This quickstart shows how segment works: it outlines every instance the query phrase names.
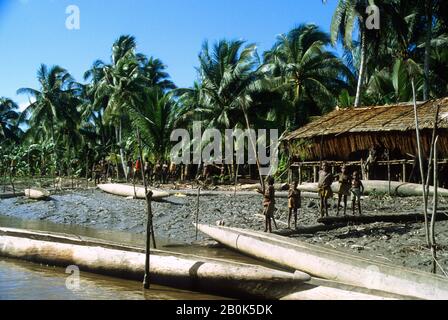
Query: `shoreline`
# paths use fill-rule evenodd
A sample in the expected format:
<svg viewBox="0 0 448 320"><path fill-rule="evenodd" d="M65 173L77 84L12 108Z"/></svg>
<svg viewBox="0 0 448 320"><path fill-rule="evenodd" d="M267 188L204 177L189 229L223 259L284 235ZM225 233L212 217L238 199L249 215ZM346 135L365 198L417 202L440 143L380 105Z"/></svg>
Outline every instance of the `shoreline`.
<svg viewBox="0 0 448 320"><path fill-rule="evenodd" d="M432 260L431 252L425 245L424 227L422 223L380 223L340 226L332 230L319 231L310 229L310 233L296 232L286 229L287 215L287 198L279 197L277 204L278 211L276 217L279 228L278 233L310 243L320 245L350 253L428 272L431 270ZM138 235L144 235L146 228L145 200L131 200L110 195L94 189L67 191L54 195L50 201L37 202L21 197L1 200L0 215L30 220L48 221L59 224L87 227L102 230L120 231ZM261 197L255 193L231 194L219 191L200 198L199 223L215 225L217 221L224 221L226 226L262 231L264 227L261 202ZM153 202L154 226L157 237L176 243L187 244L210 244L207 238L200 233L197 241L194 225L197 205L196 196L173 196L162 202ZM366 197L363 201L365 215L393 214L420 211L422 197L394 198L386 197ZM303 227L319 226L317 201L313 199L304 199L302 210L299 214L299 228L309 230ZM436 223L436 234L439 245L438 252L439 262L444 269L448 269L448 242L448 221L441 221ZM333 208L330 214L335 215L333 202L329 202ZM447 200L441 199L441 204L447 206Z"/></svg>

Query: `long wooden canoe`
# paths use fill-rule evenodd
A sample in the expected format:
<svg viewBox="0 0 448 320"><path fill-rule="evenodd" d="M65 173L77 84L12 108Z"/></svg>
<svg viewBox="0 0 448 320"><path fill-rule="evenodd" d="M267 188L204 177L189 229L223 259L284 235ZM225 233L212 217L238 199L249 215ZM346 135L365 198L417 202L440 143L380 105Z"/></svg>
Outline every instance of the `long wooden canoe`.
<svg viewBox="0 0 448 320"><path fill-rule="evenodd" d="M21 197L25 196L25 193L23 192L19 192L21 193L6 193L0 194L0 199L7 199Z"/></svg>
<svg viewBox="0 0 448 320"><path fill-rule="evenodd" d="M151 275L151 281L158 284L206 292L224 294L231 297L273 299L277 299L297 291L303 286L305 281L310 280L310 276L301 272L293 273L271 269L261 266L234 262L227 260L206 258L193 255L179 254L157 250L153 250L150 257ZM133 280L143 280L145 259L144 249L120 245L105 241L52 233L13 229L0 228L0 256L25 260L32 262L64 267L75 265L79 267L81 271L103 274Z"/></svg>
<svg viewBox="0 0 448 320"><path fill-rule="evenodd" d="M422 186L418 184L407 183L397 182L391 182L391 191L392 195L408 197L409 196L422 196ZM381 181L371 180L369 181L363 181L364 186L366 195L374 193L389 193L389 181ZM318 192L318 187L317 183L307 183L299 186L298 185L298 189L305 192ZM438 191L439 195L444 196L448 196L448 189L439 188ZM332 186L333 192L336 193L339 191L339 185L335 182ZM430 195L433 195L434 189L433 187L430 187Z"/></svg>
<svg viewBox="0 0 448 320"><path fill-rule="evenodd" d="M346 225L350 223L357 224L368 224L380 222L391 223L413 223L424 222L425 218L423 214L415 213L409 214L390 214L374 215L352 216L353 215L330 217L326 217L318 219L318 222L324 224L328 226L335 225ZM436 217L436 221L448 221L448 215L443 212L438 212Z"/></svg>
<svg viewBox="0 0 448 320"><path fill-rule="evenodd" d="M49 198L50 196L50 192L44 189L40 188L29 188L31 189L26 189L24 190L25 196L31 199L36 200L44 200Z"/></svg>
<svg viewBox="0 0 448 320"><path fill-rule="evenodd" d="M448 279L428 273L404 268L352 255L335 250L305 243L296 240L275 235L270 235L258 232L226 227L218 227L206 225L199 225L199 230L221 243L246 254L287 267L306 272L313 276L365 288L383 291L416 298L433 300L440 299L448 299Z"/></svg>
<svg viewBox="0 0 448 320"><path fill-rule="evenodd" d="M119 196L126 197L134 197L138 199L145 199L146 197L145 192L145 188L140 186L135 187L131 185L119 184L101 184L97 186L104 192ZM165 198L171 195L167 192L151 189L153 193L152 199L160 199Z"/></svg>

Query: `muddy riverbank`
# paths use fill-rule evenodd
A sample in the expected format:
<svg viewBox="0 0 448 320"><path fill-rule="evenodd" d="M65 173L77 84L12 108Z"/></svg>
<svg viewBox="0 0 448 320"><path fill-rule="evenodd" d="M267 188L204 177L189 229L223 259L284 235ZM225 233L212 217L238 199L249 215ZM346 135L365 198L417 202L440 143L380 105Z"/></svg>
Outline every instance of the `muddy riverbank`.
<svg viewBox="0 0 448 320"><path fill-rule="evenodd" d="M144 234L146 221L145 201L137 200L130 200L106 194L98 190L66 192L53 196L51 200L43 202L34 202L22 197L0 200L0 215L30 220L49 221L60 224L84 226L104 230L117 230L139 235ZM425 246L425 236L423 224L376 223L367 225L349 226L339 229L311 234L304 234L291 236L306 242L334 248L380 261L388 262L408 267L429 271L432 261L430 252ZM200 197L199 218L200 223L213 224L222 220L228 226L240 227L256 230L264 230L263 219L256 215L262 212L260 196L254 193L234 196L229 194ZM197 204L196 197L179 197L173 196L162 202L154 202L153 207L156 235L169 243L196 243L196 232L192 223L195 219ZM379 197L363 199L364 214L385 214L421 212L421 198L400 198ZM448 222L438 222L436 227L440 264L448 270ZM300 226L317 225L318 211L316 200L305 199L303 203L303 208L299 221ZM277 202L277 219L279 228L284 228L287 220L287 199L279 198ZM206 239L199 233L199 243L207 243ZM447 207L447 201L442 198L441 205Z"/></svg>

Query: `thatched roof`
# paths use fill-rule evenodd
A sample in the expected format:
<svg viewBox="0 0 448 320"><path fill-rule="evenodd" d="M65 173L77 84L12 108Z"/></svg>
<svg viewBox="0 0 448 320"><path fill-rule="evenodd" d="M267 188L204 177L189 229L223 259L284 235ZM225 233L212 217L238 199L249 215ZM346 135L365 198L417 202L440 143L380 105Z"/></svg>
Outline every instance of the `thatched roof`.
<svg viewBox="0 0 448 320"><path fill-rule="evenodd" d="M395 153L400 157L416 153L415 120L413 104L405 104L375 107L339 109L317 119L304 127L289 134L282 140L288 143L290 154L305 160L325 159L330 160L350 160L359 157L359 152L364 152L374 146L381 146ZM440 105L440 110L438 123L440 140L439 151L441 157L448 158L448 98L418 103L419 126L422 133L422 147L425 154L429 153L437 106ZM296 141L301 143L295 144Z"/></svg>
<svg viewBox="0 0 448 320"><path fill-rule="evenodd" d="M395 131L398 132L415 131L415 124L413 104L402 104L385 106L343 109L336 110L287 135L283 140L288 141L300 139L310 139L318 137L332 136L336 137L344 134L353 133L382 133ZM448 98L446 98L422 103L418 103L418 113L420 121L420 129L432 129L434 125L435 116L437 105L441 105L439 119L439 128L448 129Z"/></svg>

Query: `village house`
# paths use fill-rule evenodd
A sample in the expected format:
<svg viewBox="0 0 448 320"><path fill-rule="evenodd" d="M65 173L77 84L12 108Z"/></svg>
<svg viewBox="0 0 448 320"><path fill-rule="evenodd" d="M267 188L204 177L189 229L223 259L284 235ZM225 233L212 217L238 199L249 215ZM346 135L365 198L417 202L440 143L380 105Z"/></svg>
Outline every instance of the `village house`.
<svg viewBox="0 0 448 320"><path fill-rule="evenodd" d="M316 180L319 167L322 161L327 161L335 172L344 164L348 165L353 170L361 171L364 179L416 182L420 181L420 173L417 159L418 153L414 107L413 103L406 103L394 105L344 109L337 109L321 117L315 119L307 125L287 135L282 141L283 146L289 154L291 166L290 179L298 179L302 182ZM448 98L417 103L421 141L425 162L429 159L434 132L439 136L438 154L441 185L446 187L448 183ZM437 110L438 111L437 126L435 126Z"/></svg>

